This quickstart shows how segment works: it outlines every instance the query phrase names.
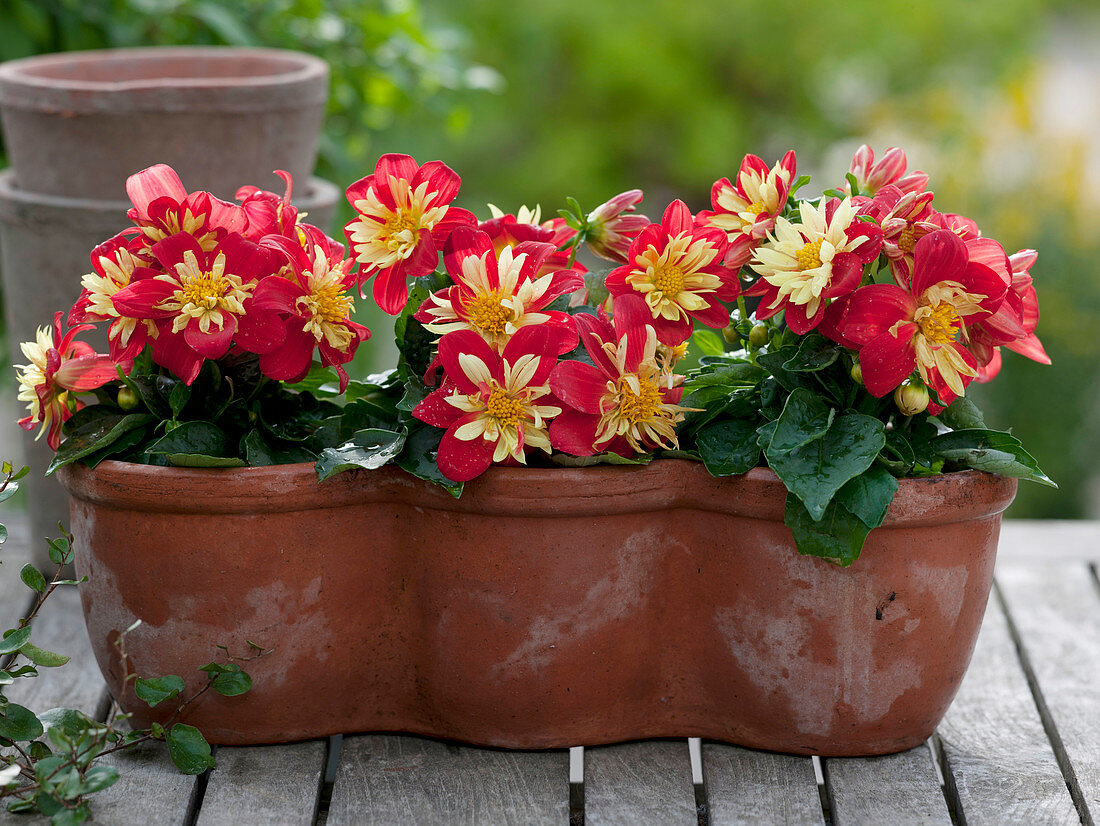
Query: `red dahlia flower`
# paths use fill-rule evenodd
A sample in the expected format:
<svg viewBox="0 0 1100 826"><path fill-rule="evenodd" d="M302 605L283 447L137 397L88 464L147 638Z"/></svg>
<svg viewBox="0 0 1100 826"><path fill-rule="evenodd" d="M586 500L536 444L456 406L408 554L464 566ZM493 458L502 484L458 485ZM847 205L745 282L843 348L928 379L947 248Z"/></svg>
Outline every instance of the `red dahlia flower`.
<svg viewBox="0 0 1100 826"><path fill-rule="evenodd" d="M550 376L550 386L556 397L569 407L550 424L551 443L557 449L579 457L611 451L625 456L658 448L675 449L678 445L675 429L686 409L679 406L683 390L662 374L662 363L658 356L658 343L646 304L636 296L626 295L615 300L614 324L602 311L599 317L581 313L575 317L585 349L594 363L563 361L556 366Z"/></svg>
<svg viewBox="0 0 1100 826"><path fill-rule="evenodd" d="M1038 256L1034 250L1022 250L1004 259L1009 275L1009 288L1002 306L991 316L979 318L975 323L966 325L965 333L969 344L983 370L979 380L989 381L999 371L1000 363L999 347L1004 346L1042 364L1051 364L1050 359L1035 333L1039 316L1037 297L1029 271ZM987 239L966 242L973 261L975 246L985 243L989 258L994 258L994 250L1001 250L1000 245Z"/></svg>
<svg viewBox="0 0 1100 826"><path fill-rule="evenodd" d="M291 204L293 188L293 177L285 170L275 170L275 174L283 180L285 185L284 194L280 196L273 192L262 190L255 186L243 186L237 190L236 197L247 217L247 229L242 233L246 239L256 242L268 235L280 235L293 238L298 221L298 209Z"/></svg>
<svg viewBox="0 0 1100 826"><path fill-rule="evenodd" d="M913 251L920 238L941 228L934 220L936 213L931 207L933 192L903 192L895 186L889 185L881 189L867 208L867 212L879 221L883 237L882 251L887 255L892 275L900 285L907 286L912 272L913 262Z"/></svg>
<svg viewBox="0 0 1100 826"><path fill-rule="evenodd" d="M888 149L876 164L873 149L866 145L862 145L853 156L849 172L855 177L861 195L873 196L884 187L891 185L895 186L903 193L919 193L925 190L929 179L927 174L916 170L906 175L907 160L904 151L896 147ZM850 184L844 188L851 194Z"/></svg>
<svg viewBox="0 0 1100 826"><path fill-rule="evenodd" d="M359 283L375 276L373 291L375 300L384 311L392 315L400 313L408 299L407 281L433 271L438 263L438 251L455 226L476 226L475 217L466 210L450 206L460 187L460 177L442 162L435 161L419 166L409 155L387 154L379 159L374 173L352 184L347 190L347 200L359 214L344 227L352 252L359 265Z"/></svg>
<svg viewBox="0 0 1100 826"><path fill-rule="evenodd" d="M795 152L789 151L770 171L765 162L755 155L746 155L742 162L735 186L726 177L714 183L711 192L713 211L701 211L696 219L702 225L718 228L726 232L729 244L724 264L737 270L751 259L753 251L774 228L776 218L785 208L797 165Z"/></svg>
<svg viewBox="0 0 1100 826"><path fill-rule="evenodd" d="M158 164L128 177L126 185L127 193L133 205L127 216L142 230L147 248L172 235L183 232L192 235L202 249L209 251L228 233L244 233L248 224L248 218L243 208L216 198L207 192L188 193L174 170L165 164Z"/></svg>
<svg viewBox="0 0 1100 826"><path fill-rule="evenodd" d="M599 206L587 216L589 230L586 242L593 253L604 259L621 263L627 261L631 244L640 232L651 223L648 217L641 215L629 215L636 210L636 206L644 197L641 189L634 189L619 194Z"/></svg>
<svg viewBox="0 0 1100 826"><path fill-rule="evenodd" d="M234 338L249 351L260 353L272 350L282 342L283 327L268 313L245 314L245 303L250 297L258 279L278 271L283 266L283 258L275 252L247 241L237 234L226 235L213 250L206 252L189 233L179 233L153 245L152 252L165 271L153 278L133 282L115 294L112 301L120 315L157 321L158 334L153 343L152 356L155 362L169 369L188 385L195 381L204 360L220 358L228 351Z"/></svg>
<svg viewBox="0 0 1100 826"><path fill-rule="evenodd" d="M315 348L319 350L321 365L334 367L339 377L341 393L346 387L349 378L342 366L352 360L360 343L370 337L369 329L350 320L350 313L354 312L354 298L346 293L356 284L356 276L351 270L353 262L345 256L345 248L312 225L302 224L297 228L301 238L295 241L283 235L269 235L261 244L283 254L291 266L287 277L273 275L259 280L247 308L249 315L261 310L276 313L285 325L285 337L275 349L260 354L259 367L264 376L283 381L300 381L309 372Z"/></svg>
<svg viewBox="0 0 1100 826"><path fill-rule="evenodd" d="M455 285L436 292L423 303L414 316L431 332L442 335L461 330L475 331L499 353L519 329L533 325L545 326L553 341L552 349L555 355L573 350L577 344L577 335L571 317L565 312L544 310L556 298L584 286L582 277L573 270L554 270L544 273L544 263L556 253L552 244L525 241L514 246L504 245L498 255L489 234L460 227L453 232L445 246L444 263Z"/></svg>
<svg viewBox="0 0 1100 826"><path fill-rule="evenodd" d="M95 354L90 344L74 340L77 334L93 328L91 324L74 327L62 336L61 329L62 312L56 312L52 330L44 327L38 329L35 341L22 343L21 350L30 363L16 366L20 388L17 399L28 403L29 415L19 421L19 426L28 431L41 424L37 439L46 431L48 447L56 451L60 443L61 427L83 403L69 393L95 389L117 377L116 364L109 356ZM130 370L130 361L121 362L124 371Z"/></svg>
<svg viewBox="0 0 1100 826"><path fill-rule="evenodd" d="M96 247L91 254L92 272L81 277L82 293L70 311L67 322L71 325L111 320L108 330L109 351L113 359L120 362L135 357L150 339L157 337L157 328L153 321L122 316L111 300L115 294L133 282L155 277L162 270L152 268L146 259L135 254L133 248L141 248L143 241L134 242L123 232Z"/></svg>
<svg viewBox="0 0 1100 826"><path fill-rule="evenodd" d="M575 263L571 266L569 262L569 251L558 249L575 237L576 231L568 227L561 217L540 223L541 209L537 204L533 211L522 205L515 215L502 213L501 209L489 204L493 217L488 221L478 223L477 229L488 235L498 256L506 247L514 247L525 242L536 242L550 244L555 250L546 257L537 272L540 276L550 272L572 269L582 273L587 269Z"/></svg>
<svg viewBox="0 0 1100 826"><path fill-rule="evenodd" d="M767 319L783 310L786 323L796 334L802 335L820 324L830 300L849 294L860 285L864 265L877 258L881 247L881 230L875 223L856 220L859 209L851 198L824 200L817 206L805 201L800 202L800 223L795 224L782 217L777 219L774 234L770 234L768 242L756 250L751 266L761 276L745 295L764 297L756 312L758 318Z"/></svg>
<svg viewBox="0 0 1100 826"><path fill-rule="evenodd" d="M615 297L635 294L643 298L650 311L649 323L654 326L657 338L664 344L677 345L690 338L693 319L713 328L724 328L729 322L729 311L719 302L735 300L741 291L736 272L721 264L726 248L725 234L715 228L694 225L691 213L682 201L676 200L666 209L661 224L651 224L639 233L630 247L628 263L611 271L606 278L606 288Z"/></svg>
<svg viewBox="0 0 1100 826"><path fill-rule="evenodd" d="M843 335L860 346L859 355L863 382L871 394L881 397L895 389L917 369L922 380L936 391L942 404L964 394L966 385L979 373L976 359L960 338L965 323L996 313L1004 298L1007 286L989 266L967 259L967 246L953 233L941 230L925 236L916 246L911 292L894 285L872 285L860 288L849 299L843 325Z"/></svg>
<svg viewBox="0 0 1100 826"><path fill-rule="evenodd" d="M550 339L546 330L538 326L520 328L499 355L475 332L462 330L445 335L439 342L439 357L446 375L443 386L426 397L412 413L415 417L431 425L446 429L437 454L437 463L442 473L452 481L463 482L482 474L491 464L511 460L524 464L526 448L551 450L547 427L549 420L562 411L551 395L547 380L557 356L546 349Z"/></svg>

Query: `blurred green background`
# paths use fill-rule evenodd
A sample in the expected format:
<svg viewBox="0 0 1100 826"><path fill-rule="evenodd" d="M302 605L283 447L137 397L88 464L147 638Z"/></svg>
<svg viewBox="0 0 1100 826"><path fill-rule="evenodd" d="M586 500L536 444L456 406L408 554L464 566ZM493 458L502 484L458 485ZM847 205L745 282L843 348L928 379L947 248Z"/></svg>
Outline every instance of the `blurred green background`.
<svg viewBox="0 0 1100 826"><path fill-rule="evenodd" d="M841 182L857 145L905 147L912 166L930 173L938 209L970 215L1010 253L1029 246L1041 251L1034 275L1042 314L1038 332L1056 364L1048 369L1007 352L999 380L972 390L992 427L1011 427L1062 489L1023 485L1011 515L1019 517L1100 517L1099 445L1093 434L1100 401L1100 239L1095 228L1100 196L1100 15L1097 3L1042 0L927 0L919 4L894 0L775 0L769 3L716 0L634 2L577 0L521 4L500 0L243 0L221 3L199 0L0 0L0 60L49 51L135 45L219 43L297 48L317 53L333 64L332 96L318 174L345 185L369 172L381 152L408 152L420 161L442 158L465 179L459 202L485 218L490 200L507 211L539 202L548 216L572 194L588 209L618 191L638 186L647 192L644 210L655 219L671 198L682 197L694 211L708 206L710 183L735 172L746 151L773 162L792 146L817 191ZM389 322L364 306L360 311L380 344L387 341ZM363 371L383 365L389 352L379 345L357 365Z"/></svg>

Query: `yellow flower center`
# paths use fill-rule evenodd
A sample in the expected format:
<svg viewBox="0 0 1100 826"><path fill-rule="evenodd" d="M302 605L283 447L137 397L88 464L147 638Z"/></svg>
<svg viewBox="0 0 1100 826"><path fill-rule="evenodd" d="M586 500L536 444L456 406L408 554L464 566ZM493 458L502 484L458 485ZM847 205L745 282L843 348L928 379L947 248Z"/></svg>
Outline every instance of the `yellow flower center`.
<svg viewBox="0 0 1100 826"><path fill-rule="evenodd" d="M347 318L353 305L353 299L344 293L340 284L336 283L330 283L319 286L311 295L300 298L299 302L303 304L314 317L328 323L335 323L343 321Z"/></svg>
<svg viewBox="0 0 1100 826"><path fill-rule="evenodd" d="M914 249L916 241L916 233L911 225L907 225L900 235L897 242L899 248L905 253L912 253Z"/></svg>
<svg viewBox="0 0 1100 826"><path fill-rule="evenodd" d="M512 320L512 310L503 304L504 295L503 291L494 291L489 293L477 296L468 306L467 311L470 323L482 331L494 335L501 335L505 333L507 323Z"/></svg>
<svg viewBox="0 0 1100 826"><path fill-rule="evenodd" d="M621 416L635 424L653 419L659 410L662 402L660 388L657 383L642 377L635 375L640 392L636 394L629 377L620 378L617 386L618 394L618 405Z"/></svg>
<svg viewBox="0 0 1100 826"><path fill-rule="evenodd" d="M820 238L812 242L805 244L796 254L799 270L803 271L820 267L822 266L822 261L820 257L820 252L822 244L822 240Z"/></svg>
<svg viewBox="0 0 1100 826"><path fill-rule="evenodd" d="M933 307L923 307L919 309L916 318L922 335L927 339L937 344L943 344L955 340L960 324L960 320L955 307L948 303L940 303Z"/></svg>
<svg viewBox="0 0 1100 826"><path fill-rule="evenodd" d="M383 228L383 234L389 238L405 231L410 231L414 232L419 230L419 219L407 209L399 209L388 218Z"/></svg>
<svg viewBox="0 0 1100 826"><path fill-rule="evenodd" d="M683 272L679 267L670 264L656 269L653 278L654 289L666 295L677 295L683 290L685 281Z"/></svg>
<svg viewBox="0 0 1100 826"><path fill-rule="evenodd" d="M210 310L218 307L226 292L228 285L225 279L210 272L203 272L198 277L189 279L182 285L180 301L184 304L189 304Z"/></svg>
<svg viewBox="0 0 1100 826"><path fill-rule="evenodd" d="M524 406L522 402L510 396L506 390L497 386L491 389L489 398L486 403L486 412L495 422L501 428L517 426L524 414Z"/></svg>
<svg viewBox="0 0 1100 826"><path fill-rule="evenodd" d="M754 215L758 215L766 210L766 205L760 201L755 201L744 211Z"/></svg>

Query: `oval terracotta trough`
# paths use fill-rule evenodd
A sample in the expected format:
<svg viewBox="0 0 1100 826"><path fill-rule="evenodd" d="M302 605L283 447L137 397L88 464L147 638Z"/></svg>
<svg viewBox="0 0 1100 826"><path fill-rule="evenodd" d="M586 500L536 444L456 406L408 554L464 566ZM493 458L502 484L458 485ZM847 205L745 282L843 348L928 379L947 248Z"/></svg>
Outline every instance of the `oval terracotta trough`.
<svg viewBox="0 0 1100 826"><path fill-rule="evenodd" d="M97 468L66 467L79 572L90 578L81 588L91 642L113 693L140 724L160 718L122 688L126 675L180 674L193 689L201 684L198 667L219 657L218 644L247 656L249 641L272 651L245 666L254 678L253 692L233 699L207 694L184 717L218 744L266 743L372 730L404 731L502 747L549 748L666 736L698 736L783 752L841 755L889 753L911 747L927 739L955 694L970 659L991 585L1000 515L1015 494L1016 480L974 472L903 481L883 527L872 532L860 559L848 569L798 554L782 518L785 489L770 471L757 469L743 477L714 479L697 463L665 459L644 467L565 469L494 468L469 485L459 500L392 467L317 482L312 465L224 470L184 470L105 462ZM125 660L117 643L120 630L142 621L125 639Z"/></svg>

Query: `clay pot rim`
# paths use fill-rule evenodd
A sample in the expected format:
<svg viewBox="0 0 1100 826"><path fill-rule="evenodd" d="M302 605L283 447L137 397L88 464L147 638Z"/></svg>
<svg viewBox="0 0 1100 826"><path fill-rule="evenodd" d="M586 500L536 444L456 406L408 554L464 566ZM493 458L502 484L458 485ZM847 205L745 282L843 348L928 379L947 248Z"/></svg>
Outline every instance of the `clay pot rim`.
<svg viewBox="0 0 1100 826"><path fill-rule="evenodd" d="M39 193L23 189L18 186L17 175L15 168L0 170L0 218L16 218L15 211L22 207L53 210L61 212L99 213L113 216L126 213L133 205L126 200L80 198ZM343 197L343 190L333 182L312 175L305 186L295 185L295 193L291 203L300 208L316 208L337 202ZM281 191L282 183L273 173L272 191ZM240 182L244 184L256 182Z"/></svg>
<svg viewBox="0 0 1100 826"><path fill-rule="evenodd" d="M202 104L204 111L237 111L254 108L233 92L286 96L284 108L297 108L305 104L323 103L327 97L328 65L324 60L311 54L288 49L224 46L171 46L167 47L134 47L53 53L12 60L0 64L0 106L43 112L102 112L105 97L114 101L110 108L120 111L175 111L180 97ZM273 68L282 64L283 69L251 75L213 76L193 76L181 72L150 78L111 81L74 79L43 74L43 70L65 64L104 64L123 60L129 64L167 59L235 62L253 61L260 67L265 62ZM176 100L157 100L169 89ZM211 96L211 92L229 93L223 100Z"/></svg>
<svg viewBox="0 0 1100 826"><path fill-rule="evenodd" d="M782 522L787 489L770 468L758 467L741 476L713 478L701 463L680 459L659 459L647 465L603 465L581 468L528 468L494 467L465 486L462 498L456 499L439 486L421 480L390 464L376 471L351 471L317 483L314 463L238 468L171 468L108 460L91 469L79 464L66 466L58 474L72 498L143 511L189 513L238 513L281 512L388 502L459 512L476 512L491 516L573 516L660 511L678 507L729 513L745 517ZM974 470L903 479L883 523L885 527L945 524L987 517L1005 510L1015 495L1018 480Z"/></svg>

